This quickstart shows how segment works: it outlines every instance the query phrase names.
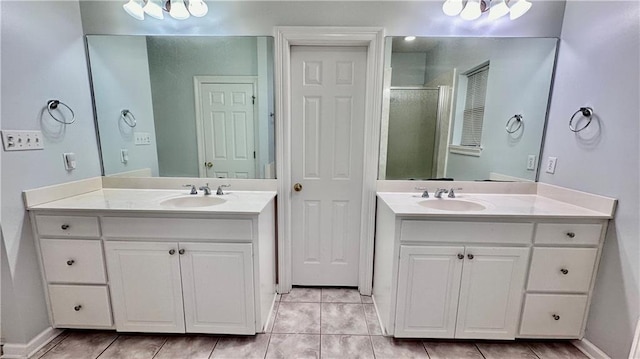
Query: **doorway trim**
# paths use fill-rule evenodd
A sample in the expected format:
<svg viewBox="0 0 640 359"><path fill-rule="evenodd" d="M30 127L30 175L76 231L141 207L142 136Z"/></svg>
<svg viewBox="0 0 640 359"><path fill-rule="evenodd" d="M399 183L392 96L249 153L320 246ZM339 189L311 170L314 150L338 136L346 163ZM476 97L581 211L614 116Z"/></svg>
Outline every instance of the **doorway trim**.
<svg viewBox="0 0 640 359"><path fill-rule="evenodd" d="M253 115L254 131L253 139L255 152L259 151L259 136L258 119L259 100L258 91L258 76L221 76L197 75L193 77L194 87L196 130L198 165L198 174L200 178L208 177L204 166L205 152L204 124L203 123L204 118L201 112L201 86L204 84L252 84L255 99ZM256 174L259 174L259 164L256 156L254 165Z"/></svg>
<svg viewBox="0 0 640 359"><path fill-rule="evenodd" d="M291 46L363 46L367 48L366 88L365 101L365 128L361 214L358 287L361 294L370 295L372 290L373 260L376 200L376 182L377 178L382 95L384 48L384 29L380 27L275 27L275 36L276 132L276 157L278 189L278 269L279 276L278 293L288 293L292 287L291 190L291 125L292 121L291 104Z"/></svg>

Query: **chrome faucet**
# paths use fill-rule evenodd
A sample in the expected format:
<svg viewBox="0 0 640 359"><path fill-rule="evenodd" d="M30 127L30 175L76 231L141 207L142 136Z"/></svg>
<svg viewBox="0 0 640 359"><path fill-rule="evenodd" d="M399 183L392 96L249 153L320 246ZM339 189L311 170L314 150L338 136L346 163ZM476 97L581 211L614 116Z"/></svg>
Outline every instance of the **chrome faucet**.
<svg viewBox="0 0 640 359"><path fill-rule="evenodd" d="M438 188L434 193L434 197L439 199L442 198L442 194L445 193L446 193L450 192L446 189L442 189Z"/></svg>
<svg viewBox="0 0 640 359"><path fill-rule="evenodd" d="M448 197L449 198L456 198L455 196L455 192L453 191L459 191L463 189L461 188L452 188L449 190Z"/></svg>
<svg viewBox="0 0 640 359"><path fill-rule="evenodd" d="M423 191L422 195L420 196L423 198L429 198L429 196L428 189L425 187L415 187L416 190Z"/></svg>
<svg viewBox="0 0 640 359"><path fill-rule="evenodd" d="M190 194L192 195L196 195L198 193L196 189L196 186L191 184L186 184L182 186L185 187L191 187Z"/></svg>
<svg viewBox="0 0 640 359"><path fill-rule="evenodd" d="M222 189L222 188L226 188L232 186L229 184L225 185L222 185L218 186L216 193L216 195L224 195L224 193Z"/></svg>
<svg viewBox="0 0 640 359"><path fill-rule="evenodd" d="M206 196L211 195L211 190L208 183L205 184L207 185L199 187L199 190L204 191L204 195Z"/></svg>

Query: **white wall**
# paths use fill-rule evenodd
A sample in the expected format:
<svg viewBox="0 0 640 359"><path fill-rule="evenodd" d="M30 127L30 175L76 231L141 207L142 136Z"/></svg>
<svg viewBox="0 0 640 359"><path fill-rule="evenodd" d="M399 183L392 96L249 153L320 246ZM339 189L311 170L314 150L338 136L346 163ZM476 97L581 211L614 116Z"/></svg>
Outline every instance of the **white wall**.
<svg viewBox="0 0 640 359"><path fill-rule="evenodd" d="M24 152L6 152L2 154L1 215L3 242L6 252L6 261L2 265L2 335L8 343L26 343L48 326L43 290L30 223L23 206L21 192L27 189L100 175L87 70L78 2L73 1L2 1L0 5L2 21L1 40L2 104L0 116L1 129L42 130L45 134L45 150ZM57 98L70 105L76 113L76 123L62 127L42 113L48 99ZM78 168L68 173L63 167L62 152L76 152ZM13 303L4 302L9 297Z"/></svg>
<svg viewBox="0 0 640 359"><path fill-rule="evenodd" d="M595 291L587 325L586 338L602 349L612 358L627 358L631 346L634 329L640 313L640 236L639 225L640 149L639 145L640 81L640 3L636 1L600 1L594 2L568 1L566 9L543 156L557 156L558 160L555 174L542 173L539 181L617 198L619 202L615 219L610 225L596 282ZM569 118L581 106L592 106L600 123L592 123L587 130L577 136L568 129Z"/></svg>
<svg viewBox="0 0 640 359"><path fill-rule="evenodd" d="M158 163L154 119L146 41L145 37L123 36L116 37L108 36L92 36L87 39L90 58L97 119L98 119L103 162L105 174L108 175L140 169L149 168L153 176L158 176ZM134 132L145 132L151 135L151 145L134 145ZM121 112L124 108L130 110L137 122L134 128L129 127L121 118ZM121 160L121 149L128 150L129 160L123 164Z"/></svg>

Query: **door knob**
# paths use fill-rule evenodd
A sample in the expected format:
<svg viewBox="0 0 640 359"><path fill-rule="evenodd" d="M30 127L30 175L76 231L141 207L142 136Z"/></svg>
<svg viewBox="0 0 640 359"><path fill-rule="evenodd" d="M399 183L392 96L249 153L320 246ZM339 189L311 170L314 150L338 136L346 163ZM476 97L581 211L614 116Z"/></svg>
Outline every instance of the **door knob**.
<svg viewBox="0 0 640 359"><path fill-rule="evenodd" d="M205 166L210 169L211 168L213 167L213 163L211 162L205 162Z"/></svg>
<svg viewBox="0 0 640 359"><path fill-rule="evenodd" d="M294 191L299 192L301 191L303 187L302 186L300 183L295 183L293 187Z"/></svg>

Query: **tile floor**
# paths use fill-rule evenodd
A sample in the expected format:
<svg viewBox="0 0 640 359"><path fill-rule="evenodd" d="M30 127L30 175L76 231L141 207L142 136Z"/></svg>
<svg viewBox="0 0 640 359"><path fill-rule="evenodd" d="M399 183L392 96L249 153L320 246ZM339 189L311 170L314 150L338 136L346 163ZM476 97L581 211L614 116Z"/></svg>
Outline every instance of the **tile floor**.
<svg viewBox="0 0 640 359"><path fill-rule="evenodd" d="M371 298L360 295L355 289L317 288L295 288L288 294L282 295L275 308L276 316L266 333L253 336L158 335L136 334L121 334L111 331L66 331L32 357L36 359L96 359L118 358L129 359L266 358L380 358L481 359L587 359L584 355L568 342L538 341L520 341L510 342L476 341L398 340L382 336Z"/></svg>

